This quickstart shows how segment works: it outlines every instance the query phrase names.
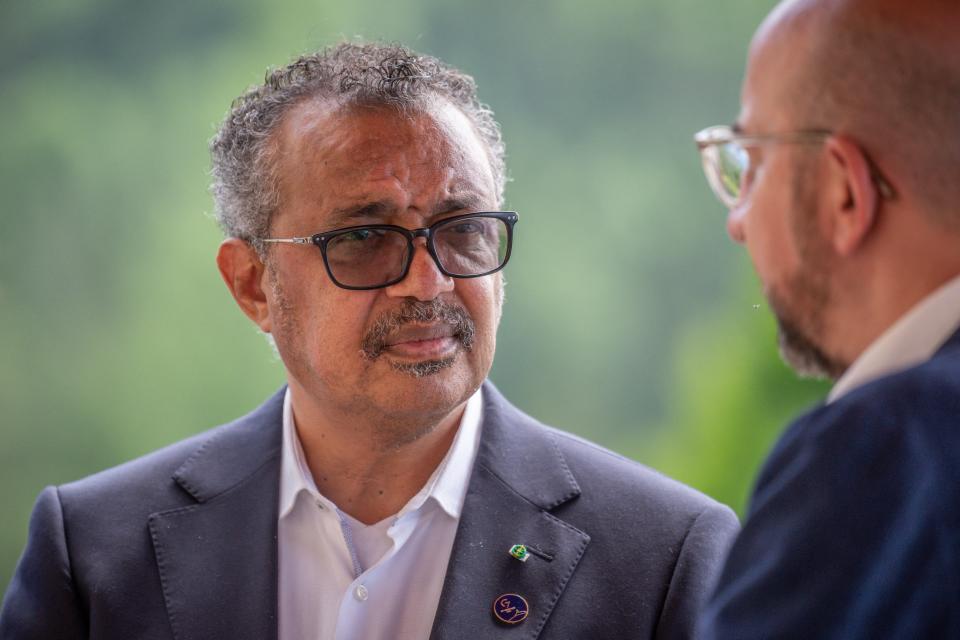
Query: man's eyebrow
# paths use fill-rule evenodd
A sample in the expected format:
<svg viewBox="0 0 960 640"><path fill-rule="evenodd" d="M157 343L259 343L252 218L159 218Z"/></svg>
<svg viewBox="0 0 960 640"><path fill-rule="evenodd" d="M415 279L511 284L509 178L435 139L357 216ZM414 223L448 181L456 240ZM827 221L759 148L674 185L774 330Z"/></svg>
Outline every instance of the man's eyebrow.
<svg viewBox="0 0 960 640"><path fill-rule="evenodd" d="M384 218L394 208L389 202L383 201L375 201L334 209L328 217L327 223L330 228L335 228L343 226L347 223L372 218Z"/></svg>
<svg viewBox="0 0 960 640"><path fill-rule="evenodd" d="M484 205L484 201L479 195L473 194L464 194L448 198L439 203L434 209L431 218L440 215L457 212L470 213L480 211Z"/></svg>
<svg viewBox="0 0 960 640"><path fill-rule="evenodd" d="M394 212L395 208L393 204L387 201L374 201L334 209L327 218L326 229L331 230L355 224L369 223L371 218L382 221ZM485 200L477 194L463 194L448 198L440 202L427 217L428 222L444 215L459 212L467 213L480 211L484 207Z"/></svg>

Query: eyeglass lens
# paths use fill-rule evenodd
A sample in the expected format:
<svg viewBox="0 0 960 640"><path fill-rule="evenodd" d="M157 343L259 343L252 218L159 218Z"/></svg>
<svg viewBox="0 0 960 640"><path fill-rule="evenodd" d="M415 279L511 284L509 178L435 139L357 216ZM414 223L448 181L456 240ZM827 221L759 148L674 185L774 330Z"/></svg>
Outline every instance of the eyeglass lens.
<svg viewBox="0 0 960 640"><path fill-rule="evenodd" d="M408 249L408 238L399 232L383 229L357 229L331 237L326 246L326 258L328 266L335 280L346 286L372 286L390 281L400 277L406 264Z"/></svg>
<svg viewBox="0 0 960 640"><path fill-rule="evenodd" d="M736 141L711 145L704 149L704 164L710 184L718 198L725 204L732 207L739 201L742 183L742 177L748 166L749 160L749 155L743 146Z"/></svg>
<svg viewBox="0 0 960 640"><path fill-rule="evenodd" d="M373 287L399 279L408 265L410 244L407 236L399 231L374 227L351 230L334 236L327 241L326 258L331 274L338 283L352 287ZM440 266L453 276L477 276L496 270L502 265L507 253L509 233L505 221L490 217L457 218L433 227L432 241Z"/></svg>

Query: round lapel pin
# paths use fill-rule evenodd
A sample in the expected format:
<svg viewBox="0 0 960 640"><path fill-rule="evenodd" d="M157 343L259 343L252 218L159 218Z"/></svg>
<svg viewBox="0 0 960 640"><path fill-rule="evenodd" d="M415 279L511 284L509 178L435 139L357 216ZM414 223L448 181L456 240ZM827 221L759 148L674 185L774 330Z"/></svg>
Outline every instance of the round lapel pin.
<svg viewBox="0 0 960 640"><path fill-rule="evenodd" d="M516 559L522 562L526 562L530 558L530 553L528 549L525 545L521 544L514 544L509 550L509 554Z"/></svg>
<svg viewBox="0 0 960 640"><path fill-rule="evenodd" d="M499 621L508 624L517 624L526 619L529 613L529 606L526 600L521 596L517 594L503 594L495 599L493 606L493 610L494 614Z"/></svg>

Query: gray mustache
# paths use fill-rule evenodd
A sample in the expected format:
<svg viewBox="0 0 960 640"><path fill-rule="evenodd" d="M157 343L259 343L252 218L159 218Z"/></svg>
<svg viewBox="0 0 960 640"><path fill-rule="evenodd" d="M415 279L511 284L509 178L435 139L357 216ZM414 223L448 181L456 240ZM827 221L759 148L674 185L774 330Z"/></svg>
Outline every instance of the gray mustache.
<svg viewBox="0 0 960 640"><path fill-rule="evenodd" d="M459 341L465 350L471 350L475 335L475 324L465 309L461 306L438 300L423 302L412 300L405 300L401 307L393 311L385 313L376 320L373 325L364 335L361 346L363 354L371 360L379 357L385 348L389 337L405 324L414 323L441 322L453 328L453 337Z"/></svg>

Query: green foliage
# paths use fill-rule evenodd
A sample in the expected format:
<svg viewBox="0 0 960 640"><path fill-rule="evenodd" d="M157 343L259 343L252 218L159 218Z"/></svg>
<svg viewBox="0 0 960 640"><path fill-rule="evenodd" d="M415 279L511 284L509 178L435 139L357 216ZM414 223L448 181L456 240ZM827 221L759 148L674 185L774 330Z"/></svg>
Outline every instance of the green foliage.
<svg viewBox="0 0 960 640"><path fill-rule="evenodd" d="M797 382L793 374L770 347L776 340L775 324L760 300L739 295L732 298L730 307L697 320L679 341L670 388L670 410L658 441L622 447L640 460L649 460L661 471L714 496L719 496L742 515L746 509L746 501L758 468L787 421L826 394L826 388L823 382Z"/></svg>
<svg viewBox="0 0 960 640"><path fill-rule="evenodd" d="M43 485L70 481L234 417L254 406L284 380L282 368L221 285L212 259L220 236L209 214L207 142L235 95L299 52L355 35L401 41L468 69L503 123L512 178L507 203L521 213L494 378L515 402L539 418L612 446L739 507L764 450L790 414L823 389L797 383L776 359L768 314L742 298L757 297L738 249L724 238L722 211L704 184L690 135L703 126L733 119L747 41L770 2L742 2L714 14L691 0L573 2L408 0L401 3L238 0L156 3L92 0L31 3L14 1L0 4L0 190L4 195L0 251L0 490L8 517L0 532L0 585L6 585L22 547L31 503Z"/></svg>

